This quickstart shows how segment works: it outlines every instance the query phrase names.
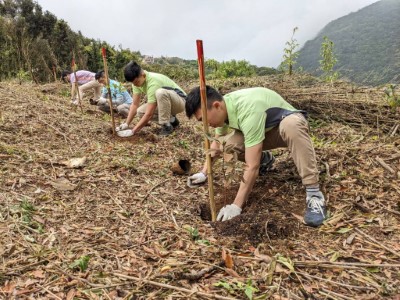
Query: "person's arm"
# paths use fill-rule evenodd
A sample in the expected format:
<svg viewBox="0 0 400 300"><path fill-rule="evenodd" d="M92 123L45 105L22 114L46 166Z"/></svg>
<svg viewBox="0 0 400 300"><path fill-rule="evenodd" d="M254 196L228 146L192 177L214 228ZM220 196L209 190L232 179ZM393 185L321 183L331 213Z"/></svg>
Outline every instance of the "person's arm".
<svg viewBox="0 0 400 300"><path fill-rule="evenodd" d="M155 103L147 103L146 107L146 111L145 113L134 128L133 127L133 132L136 133L140 131L152 118L154 113L157 108L157 104Z"/></svg>
<svg viewBox="0 0 400 300"><path fill-rule="evenodd" d="M126 124L130 124L135 116L136 116L138 107L139 107L140 103L140 94L133 94L133 102L130 108L128 116L126 120Z"/></svg>
<svg viewBox="0 0 400 300"><path fill-rule="evenodd" d="M240 186L235 199L233 203L239 207L242 208L245 203L246 202L251 191L258 175L262 150L262 143L253 146L245 149L245 159L246 165L244 171L243 177L244 181L240 182Z"/></svg>
<svg viewBox="0 0 400 300"><path fill-rule="evenodd" d="M217 157L218 158L219 155L220 145L217 141L213 141L210 146L210 150L216 150L211 152L211 159L212 165L215 161ZM201 172L206 176L207 176L207 161L204 162L203 168ZM219 136L220 135L215 135L215 138L218 138Z"/></svg>

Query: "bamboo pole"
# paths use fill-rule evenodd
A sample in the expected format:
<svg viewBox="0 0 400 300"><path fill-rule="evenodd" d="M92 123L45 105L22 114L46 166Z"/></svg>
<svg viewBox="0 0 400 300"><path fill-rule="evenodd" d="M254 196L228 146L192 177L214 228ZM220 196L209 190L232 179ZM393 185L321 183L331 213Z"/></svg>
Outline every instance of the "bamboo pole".
<svg viewBox="0 0 400 300"><path fill-rule="evenodd" d="M210 149L210 142L208 138L209 132L207 114L207 104L206 87L204 69L204 61L203 44L201 39L196 41L197 46L198 62L199 77L200 81L201 105L202 115L203 127L205 135L204 142L204 147L206 155L207 171L208 185L210 206L212 221L216 221L216 207L214 198L213 179L212 166L211 155L208 150Z"/></svg>
<svg viewBox="0 0 400 300"><path fill-rule="evenodd" d="M76 70L75 55L73 51L72 64L72 69L74 74L75 80L75 85L78 97L79 104L82 114L83 112L83 110L81 100L79 88L77 75L76 74Z"/></svg>
<svg viewBox="0 0 400 300"><path fill-rule="evenodd" d="M115 122L112 104L112 97L111 93L110 82L108 72L107 62L106 55L106 51L105 47L102 47L102 53L104 68L104 70L106 78L106 82L108 91L108 95L110 111L112 122L112 129L113 135L116 135L115 126Z"/></svg>
<svg viewBox="0 0 400 300"><path fill-rule="evenodd" d="M54 64L53 63L52 69L55 83L56 81L57 83L57 79L56 68Z"/></svg>

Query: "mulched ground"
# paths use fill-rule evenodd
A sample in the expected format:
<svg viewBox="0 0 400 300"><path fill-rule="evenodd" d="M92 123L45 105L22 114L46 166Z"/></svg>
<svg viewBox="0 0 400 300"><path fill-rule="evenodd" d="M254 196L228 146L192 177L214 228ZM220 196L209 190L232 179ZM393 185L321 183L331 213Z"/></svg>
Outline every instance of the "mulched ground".
<svg viewBox="0 0 400 300"><path fill-rule="evenodd" d="M85 102L82 112L68 103L68 87L58 83L43 85L0 83L0 256L0 298L5 299L329 299L400 299L400 144L399 113L388 107L382 90L355 86L342 82L331 86L304 75L291 79L284 77L269 77L207 82L224 92L249 86L265 86L276 90L297 106L311 112L310 126L321 172L321 185L328 201L329 218L324 225L317 229L304 226L301 221L304 209L305 192L289 154L285 149L274 150L276 160L274 168L267 176L258 178L250 199L240 216L225 222L211 222L206 185L193 190L186 186L186 176L173 175L170 168L181 159L190 160L193 173L201 168L203 160L201 125L180 115L181 126L171 137L161 138L157 135L159 127L153 123L128 140L112 137L109 118ZM224 190L222 179L217 179L215 187L217 205L233 200L238 182ZM183 83L187 90L198 83ZM216 165L216 178L220 172L221 165Z"/></svg>

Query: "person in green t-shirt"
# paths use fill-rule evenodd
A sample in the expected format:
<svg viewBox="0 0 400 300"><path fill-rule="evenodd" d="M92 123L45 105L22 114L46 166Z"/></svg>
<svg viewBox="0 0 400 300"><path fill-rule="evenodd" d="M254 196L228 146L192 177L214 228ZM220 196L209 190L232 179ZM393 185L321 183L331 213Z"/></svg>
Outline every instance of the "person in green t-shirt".
<svg viewBox="0 0 400 300"><path fill-rule="evenodd" d="M122 137L128 137L138 132L151 120L157 120L161 127L160 135L165 136L171 134L179 124L179 120L177 119L176 115L184 111L185 107L185 101L186 93L172 80L164 75L143 70L136 62L132 61L126 65L124 71L125 79L133 84L133 103L130 108L129 114L125 122L116 128L117 134ZM129 125L137 113L140 119L133 129L128 129ZM146 95L147 102L139 107L141 95Z"/></svg>
<svg viewBox="0 0 400 300"><path fill-rule="evenodd" d="M269 152L262 150L269 150L280 147L286 147L290 150L291 154L306 190L306 208L304 220L307 225L316 227L322 224L326 217L326 209L324 196L319 188L319 174L314 150L309 133L308 123L302 111L296 109L283 99L280 95L273 91L265 88L251 88L235 91L222 96L213 88L207 85L206 89L207 101L207 115L209 126L216 128L216 137L226 135L228 127L233 128L233 133L227 140L226 147L233 145L238 154L238 159L246 163L243 178L236 196L232 204L224 206L218 213L217 220L225 221L240 214L245 203L261 170L260 166L271 164L273 157ZM196 87L187 95L185 108L188 118L194 116L198 121L202 121L200 88ZM188 177L188 185L200 184L206 181L207 165L205 164L200 172ZM218 142L213 140L210 149L220 149Z"/></svg>

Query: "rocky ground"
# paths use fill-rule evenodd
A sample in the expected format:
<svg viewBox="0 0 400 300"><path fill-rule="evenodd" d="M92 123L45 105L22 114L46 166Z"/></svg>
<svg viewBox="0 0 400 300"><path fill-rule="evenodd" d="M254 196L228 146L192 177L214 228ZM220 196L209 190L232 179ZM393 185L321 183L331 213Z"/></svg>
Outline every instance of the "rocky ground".
<svg viewBox="0 0 400 300"><path fill-rule="evenodd" d="M40 85L0 82L0 155L0 299L300 299L400 299L400 142L399 113L389 107L382 89L359 87L343 82L331 86L306 75L290 79L283 77L267 77L208 82L224 92L250 86L264 86L276 90L296 106L310 112L310 126L321 172L321 185L328 201L329 219L318 229L306 227L302 222L305 200L304 189L288 152L284 149L273 150L277 158L274 168L267 176L258 178L248 203L239 217L222 223L210 221L207 186L191 189L186 186L186 175L174 175L170 168L181 159L190 160L193 173L202 167L203 158L201 125L180 114L181 126L172 136L161 138L157 135L159 128L155 123L145 128L136 136L127 140L112 136L109 116L104 115L86 101L82 110L70 106L67 86L57 83ZM237 189L237 182L224 189L222 165L218 163L214 169L217 206L233 199ZM197 83L182 83L187 90ZM238 162L237 171L244 167Z"/></svg>

